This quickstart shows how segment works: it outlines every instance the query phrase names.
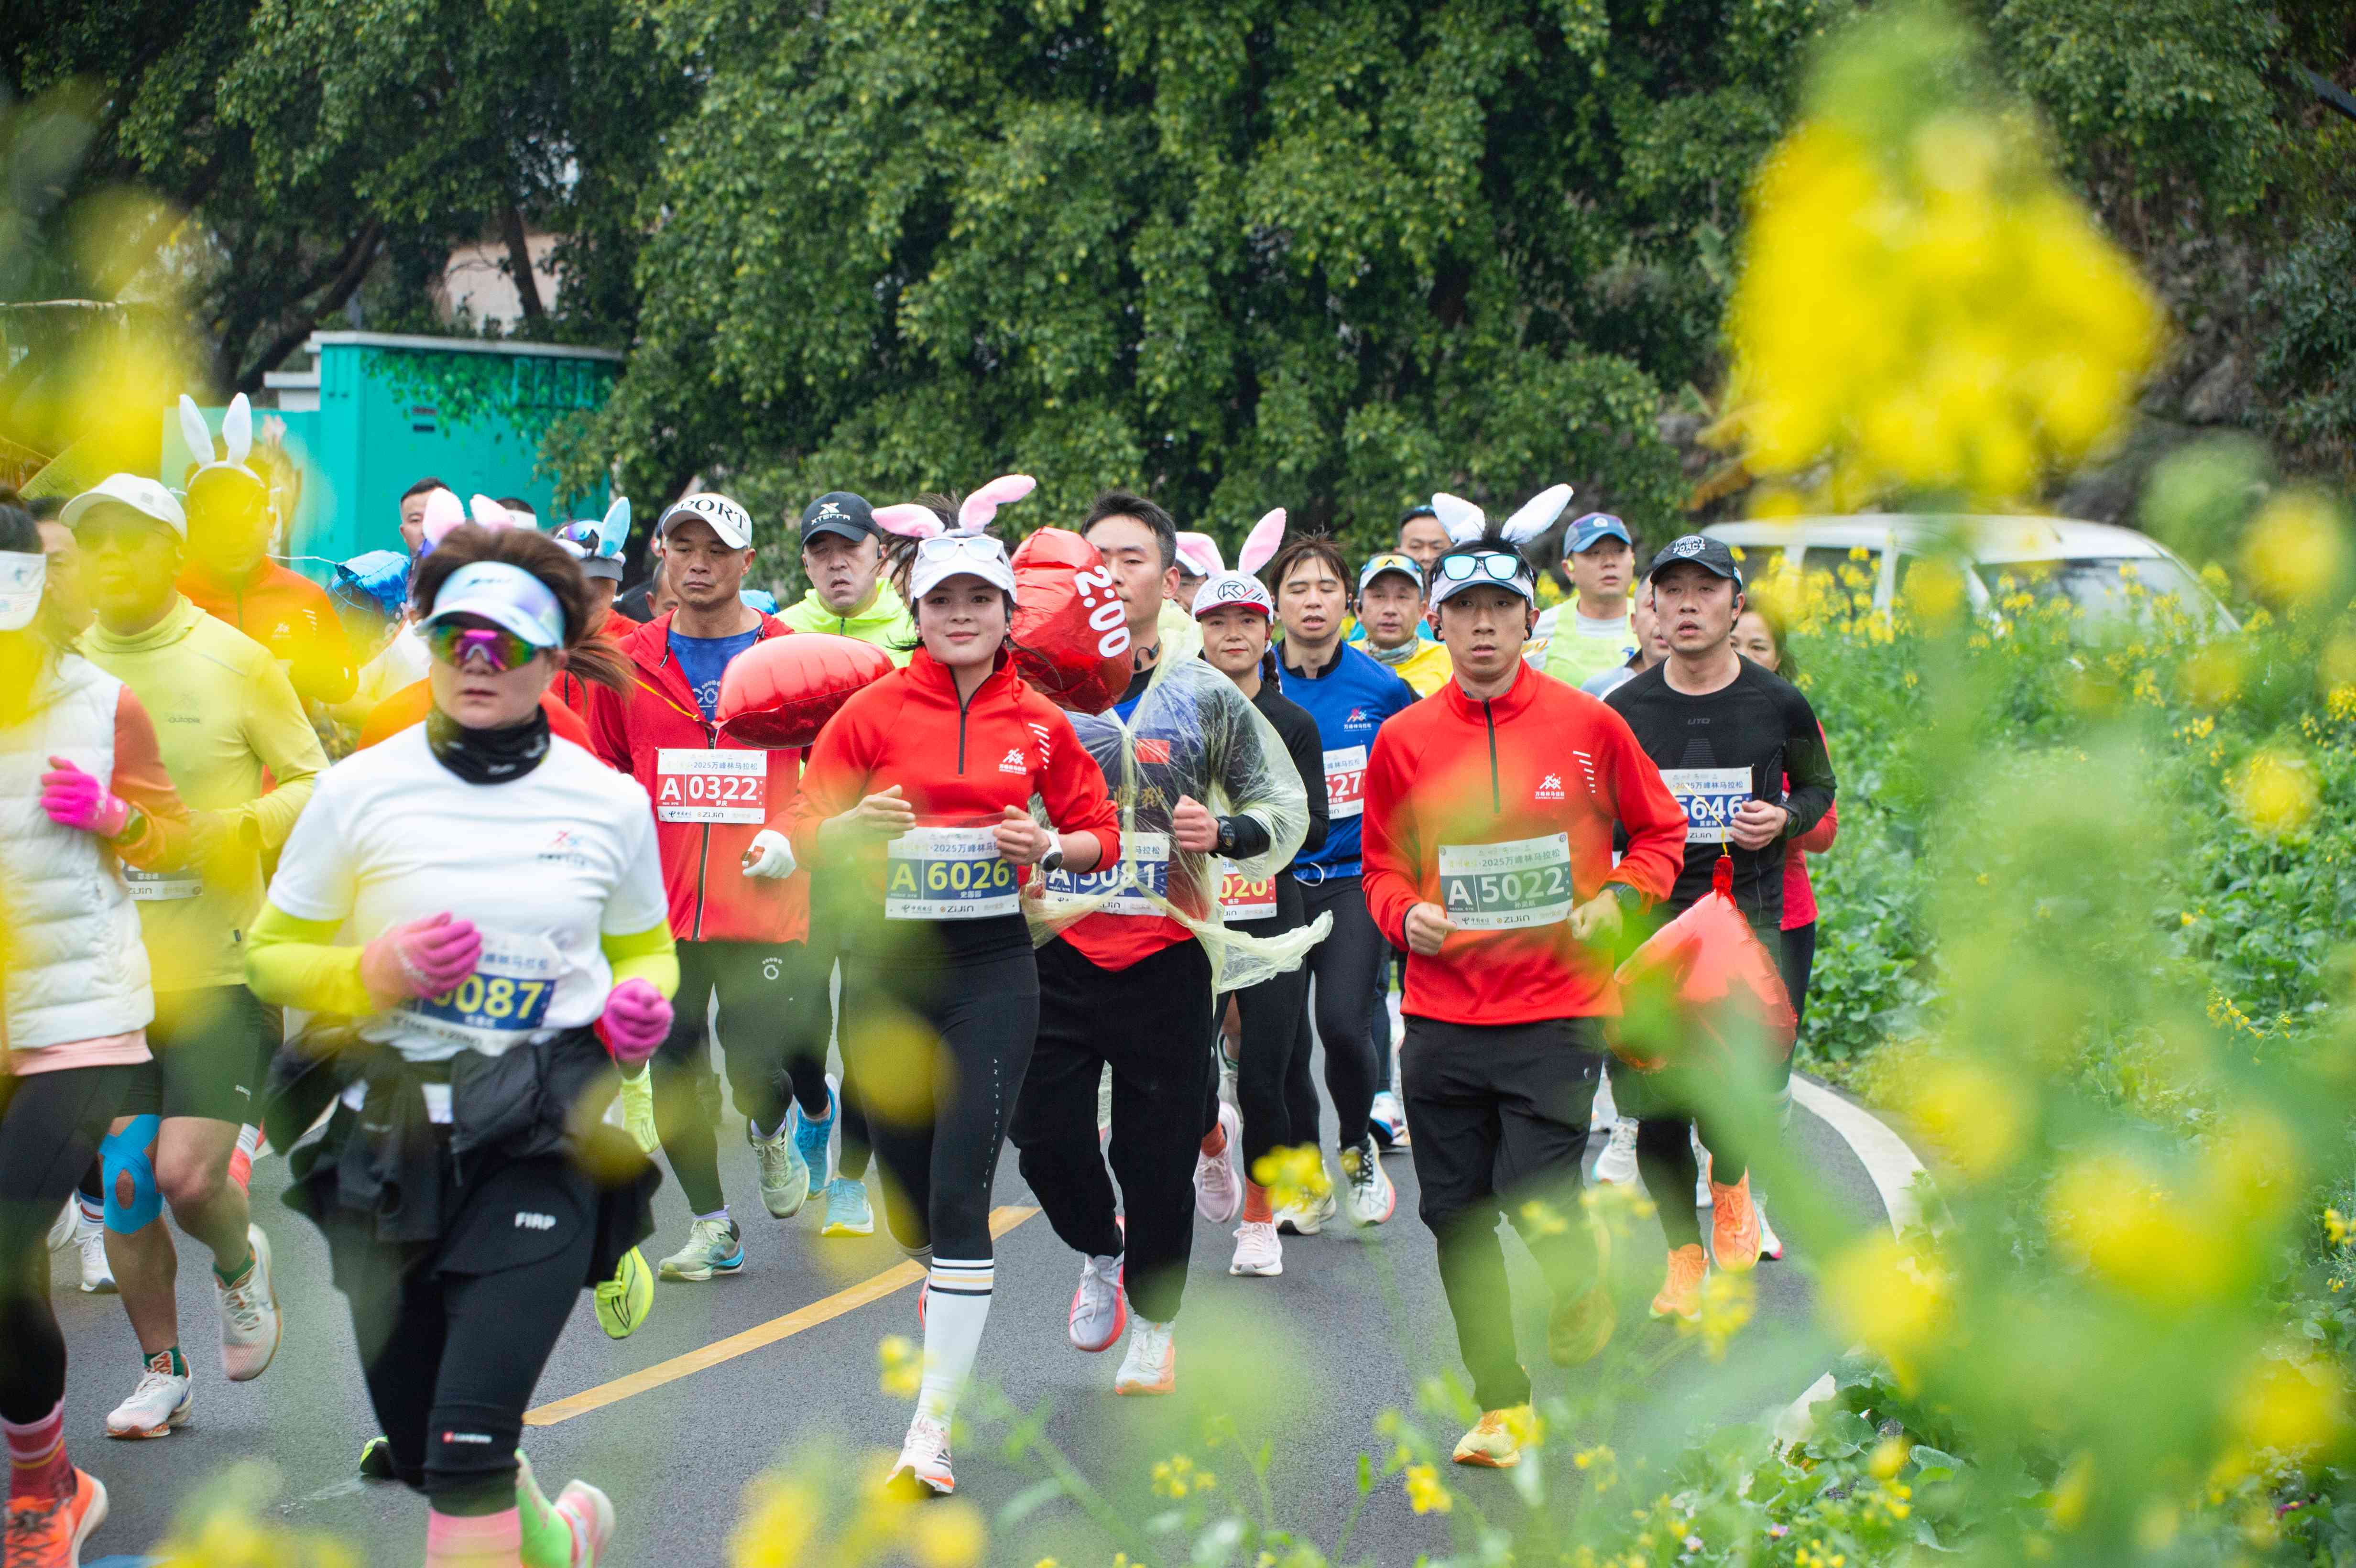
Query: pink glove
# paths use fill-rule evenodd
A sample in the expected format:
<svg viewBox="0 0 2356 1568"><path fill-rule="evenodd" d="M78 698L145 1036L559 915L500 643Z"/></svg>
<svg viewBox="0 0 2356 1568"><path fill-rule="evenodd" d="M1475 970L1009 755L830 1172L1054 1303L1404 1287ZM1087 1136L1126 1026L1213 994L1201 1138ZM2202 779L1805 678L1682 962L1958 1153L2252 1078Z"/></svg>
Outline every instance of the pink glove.
<svg viewBox="0 0 2356 1568"><path fill-rule="evenodd" d="M651 1057L669 1031L673 1019L673 1007L649 981L632 977L613 987L595 1029L617 1064L634 1068Z"/></svg>
<svg viewBox="0 0 2356 1568"><path fill-rule="evenodd" d="M407 998L434 997L451 989L473 972L483 950L480 933L471 923L445 913L390 928L362 948L361 977L371 996L392 1005Z"/></svg>
<svg viewBox="0 0 2356 1568"><path fill-rule="evenodd" d="M53 771L41 774L41 805L50 820L58 826L86 831L110 840L119 837L128 824L131 806L124 799L111 793L98 779L66 758L53 756L48 759Z"/></svg>

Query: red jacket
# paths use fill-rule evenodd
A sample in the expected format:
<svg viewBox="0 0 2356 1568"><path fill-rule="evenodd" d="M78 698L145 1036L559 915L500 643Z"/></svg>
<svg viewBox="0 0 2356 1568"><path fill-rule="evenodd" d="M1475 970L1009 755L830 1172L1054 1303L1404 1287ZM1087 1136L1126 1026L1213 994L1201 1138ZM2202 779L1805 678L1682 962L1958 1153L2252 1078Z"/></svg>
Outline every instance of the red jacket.
<svg viewBox="0 0 2356 1568"><path fill-rule="evenodd" d="M326 591L307 578L265 557L257 562L242 581L225 582L193 560L185 567L178 585L182 592L201 609L262 644L285 667L298 694L307 700L336 704L350 699L355 688L357 667L341 623Z"/></svg>
<svg viewBox="0 0 2356 1568"><path fill-rule="evenodd" d="M1403 1012L1447 1022L1494 1025L1619 1013L1611 955L1574 941L1561 918L1516 929L1467 929L1469 907L1499 895L1537 911L1592 899L1608 881L1625 882L1651 903L1667 895L1684 861L1687 816L1621 716L1595 699L1525 666L1505 695L1486 702L1470 699L1457 681L1387 720L1377 733L1365 774L1363 829L1365 893L1373 920L1393 944L1405 948L1404 918L1417 901L1440 904L1460 926L1435 958L1408 955ZM1549 867L1539 848L1554 834L1567 835L1568 888L1558 859ZM1615 869L1612 859L1614 825L1626 828L1629 848ZM1529 848L1483 858L1478 848L1535 841ZM1443 890L1440 849L1452 847L1451 884Z"/></svg>
<svg viewBox="0 0 2356 1568"><path fill-rule="evenodd" d="M550 696L586 725L591 717L592 705L591 693L594 684L567 670L559 674L550 691ZM645 624L610 610L595 629L605 639L617 645L626 644L629 636Z"/></svg>
<svg viewBox="0 0 2356 1568"><path fill-rule="evenodd" d="M741 859L757 833L769 827L783 831L797 788L799 752L762 752L722 738L706 720L668 644L672 616L667 613L623 637L619 645L633 664L631 690L623 696L601 687L592 690L590 725L595 752L612 766L638 779L654 804L672 933L680 941L801 942L808 938L808 873L776 881L744 877ZM791 632L781 622L764 614L757 629L761 640Z"/></svg>
<svg viewBox="0 0 2356 1568"><path fill-rule="evenodd" d="M1008 805L1026 809L1035 794L1058 832L1093 834L1102 846L1102 865L1119 859L1119 817L1100 770L1079 742L1065 712L1019 680L1005 655L969 702L960 705L950 673L919 647L905 667L892 672L853 696L825 726L814 745L792 814L791 837L798 858L815 863L819 826L879 790L899 784L922 827L978 827L997 823ZM880 903L884 857L880 847L862 870L867 885Z"/></svg>

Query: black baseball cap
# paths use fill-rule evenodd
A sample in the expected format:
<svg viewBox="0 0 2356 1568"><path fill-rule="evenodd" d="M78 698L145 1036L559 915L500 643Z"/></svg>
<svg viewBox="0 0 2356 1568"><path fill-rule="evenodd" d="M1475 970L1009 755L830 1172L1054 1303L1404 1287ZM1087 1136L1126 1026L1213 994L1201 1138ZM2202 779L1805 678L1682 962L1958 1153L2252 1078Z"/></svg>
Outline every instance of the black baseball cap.
<svg viewBox="0 0 2356 1568"><path fill-rule="evenodd" d="M1743 578L1729 546L1722 541L1701 534L1688 534L1670 541L1656 555L1647 573L1647 581L1655 580L1667 568L1681 563L1690 563L1733 581L1739 589L1743 587Z"/></svg>
<svg viewBox="0 0 2356 1568"><path fill-rule="evenodd" d="M856 541L880 536L870 504L863 497L850 492L829 492L810 503L800 515L800 535L805 543L817 535L832 534Z"/></svg>

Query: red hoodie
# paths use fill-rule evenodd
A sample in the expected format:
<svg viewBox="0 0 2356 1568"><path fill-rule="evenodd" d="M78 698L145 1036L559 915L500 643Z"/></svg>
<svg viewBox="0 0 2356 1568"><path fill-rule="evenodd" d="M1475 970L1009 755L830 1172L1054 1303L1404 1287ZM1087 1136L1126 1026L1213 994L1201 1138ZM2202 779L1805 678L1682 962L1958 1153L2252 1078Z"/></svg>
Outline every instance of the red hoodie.
<svg viewBox="0 0 2356 1568"><path fill-rule="evenodd" d="M600 687L592 689L590 728L598 756L639 781L653 802L673 936L681 941L800 942L807 939L809 913L807 872L776 881L744 877L741 859L757 833L769 827L783 832L797 787L800 752L760 751L721 737L706 720L668 643L672 616L668 613L629 633L618 645L633 664L631 689L624 696ZM791 633L782 622L763 614L757 629L760 640ZM763 763L724 761L748 753Z"/></svg>
<svg viewBox="0 0 2356 1568"><path fill-rule="evenodd" d="M1403 949L1405 915L1417 901L1440 904L1458 926L1437 957L1408 955L1403 1012L1449 1023L1499 1025L1619 1013L1611 955L1573 941L1563 916L1611 881L1625 882L1651 903L1667 895L1684 861L1687 818L1624 720L1602 702L1525 666L1503 697L1472 700L1456 681L1386 721L1376 738L1364 784L1364 892L1376 926ZM1614 824L1625 827L1629 848L1615 869L1612 860ZM1443 889L1441 846L1449 848L1448 885Z"/></svg>

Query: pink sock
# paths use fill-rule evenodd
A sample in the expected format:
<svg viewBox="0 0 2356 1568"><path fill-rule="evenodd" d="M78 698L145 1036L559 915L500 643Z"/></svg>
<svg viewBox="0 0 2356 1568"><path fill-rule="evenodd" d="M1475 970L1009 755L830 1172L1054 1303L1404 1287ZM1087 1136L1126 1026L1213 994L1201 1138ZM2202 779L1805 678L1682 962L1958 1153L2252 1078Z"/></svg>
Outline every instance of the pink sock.
<svg viewBox="0 0 2356 1568"><path fill-rule="evenodd" d="M430 1513L425 1568L519 1568L521 1526L519 1509L510 1508L501 1512L480 1516L453 1516L435 1511Z"/></svg>
<svg viewBox="0 0 2356 1568"><path fill-rule="evenodd" d="M9 1497L45 1499L70 1496L74 1488L73 1467L67 1456L62 1431L62 1405L61 1401L48 1415L33 1423L22 1424L0 1420L0 1429L5 1431L11 1466Z"/></svg>

